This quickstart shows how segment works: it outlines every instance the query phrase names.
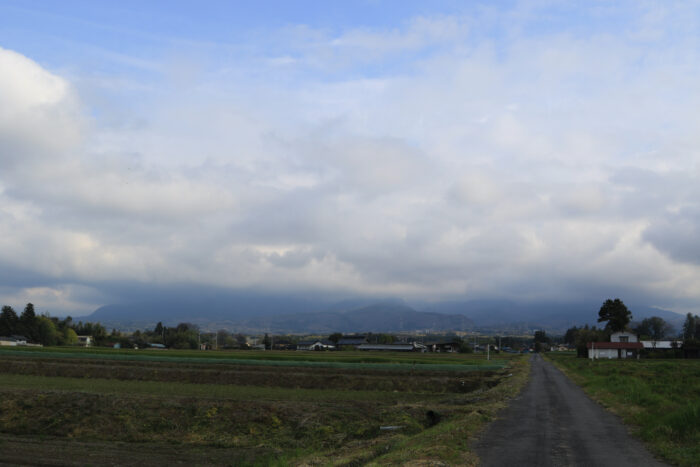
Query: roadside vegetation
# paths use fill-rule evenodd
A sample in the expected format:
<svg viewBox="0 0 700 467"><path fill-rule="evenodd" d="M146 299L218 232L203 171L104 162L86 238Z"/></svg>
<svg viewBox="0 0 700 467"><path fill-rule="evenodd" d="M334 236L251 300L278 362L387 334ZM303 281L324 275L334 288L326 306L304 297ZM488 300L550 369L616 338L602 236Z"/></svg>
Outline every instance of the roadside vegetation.
<svg viewBox="0 0 700 467"><path fill-rule="evenodd" d="M547 357L587 392L590 396L621 417L625 423L631 426L635 434L645 442L651 451L674 464L682 466L700 466L700 360L592 360L577 358L575 354L548 353Z"/></svg>
<svg viewBox="0 0 700 467"><path fill-rule="evenodd" d="M112 463L117 455L123 465L138 465L144 450L164 453L162 457L148 458L149 465L166 465L179 457L191 463L242 465L401 465L431 461L467 465L477 462L468 449L470 437L518 392L527 378L528 359L508 353L488 363L483 356L458 354L371 354L356 352L329 352L157 351L62 348L3 351L0 361L0 451L27 455L39 461L78 465L86 461L74 455L82 450L90 453L91 464ZM128 356L140 356L144 359L128 360Z"/></svg>

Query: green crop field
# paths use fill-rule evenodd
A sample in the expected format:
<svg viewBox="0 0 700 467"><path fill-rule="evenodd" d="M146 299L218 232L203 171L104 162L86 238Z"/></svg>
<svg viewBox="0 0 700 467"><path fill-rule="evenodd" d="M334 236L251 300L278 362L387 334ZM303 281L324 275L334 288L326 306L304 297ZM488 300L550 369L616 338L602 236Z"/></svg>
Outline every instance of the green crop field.
<svg viewBox="0 0 700 467"><path fill-rule="evenodd" d="M340 352L150 351L55 348L51 349L0 350L0 462L19 463L28 458L43 464L78 465L88 464L153 465L191 464L238 465L402 465L412 462L438 461L454 464L473 464L476 460L469 450L470 436L522 388L527 376L528 359L511 356L489 360L471 355L399 354Z"/></svg>
<svg viewBox="0 0 700 467"><path fill-rule="evenodd" d="M592 361L571 355L551 354L547 356L591 396L621 417L648 446L652 451L675 464L683 466L700 466L700 360L602 360Z"/></svg>
<svg viewBox="0 0 700 467"><path fill-rule="evenodd" d="M485 357L477 358L455 354L439 357L433 355L397 353L378 355L365 352L291 352L287 351L267 352L236 351L232 352L207 352L205 357L201 351L179 350L155 351L141 350L60 348L54 349L36 348L31 350L19 349L0 349L0 355L43 358L50 357L111 360L193 363L221 363L262 366L295 366L349 368L374 368L403 370L408 365L420 365L419 369L424 370L450 371L491 370L502 368L507 361L507 357L487 361Z"/></svg>

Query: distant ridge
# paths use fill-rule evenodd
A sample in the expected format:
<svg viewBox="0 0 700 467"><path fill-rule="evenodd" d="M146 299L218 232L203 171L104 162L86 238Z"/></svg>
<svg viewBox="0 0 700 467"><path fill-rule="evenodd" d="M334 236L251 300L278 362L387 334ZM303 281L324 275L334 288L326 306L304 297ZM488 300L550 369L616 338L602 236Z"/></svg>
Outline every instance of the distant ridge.
<svg viewBox="0 0 700 467"><path fill-rule="evenodd" d="M446 331L479 331L499 333L529 333L540 328L551 334L562 333L571 326L596 325L597 313L602 301L583 303L522 303L499 300L448 301L410 305L399 299L386 299L356 298L340 301L256 293L220 294L198 294L194 293L159 299L142 300L129 303L103 306L90 315L78 318L84 321L98 321L107 327L127 331L150 328L160 321L169 327L185 321L196 324L204 330L226 329L237 332L258 333L262 332L287 333L376 332ZM627 303L636 322L651 316L660 316L679 330L684 319L682 315L661 309Z"/></svg>
<svg viewBox="0 0 700 467"><path fill-rule="evenodd" d="M254 319L241 323L241 328L249 330L263 329L278 333L298 333L302 332L315 333L350 332L396 332L419 331L466 331L474 329L474 322L462 315L453 315L430 312L421 312L405 305L394 303L379 303L349 311L325 311L321 312L288 314Z"/></svg>

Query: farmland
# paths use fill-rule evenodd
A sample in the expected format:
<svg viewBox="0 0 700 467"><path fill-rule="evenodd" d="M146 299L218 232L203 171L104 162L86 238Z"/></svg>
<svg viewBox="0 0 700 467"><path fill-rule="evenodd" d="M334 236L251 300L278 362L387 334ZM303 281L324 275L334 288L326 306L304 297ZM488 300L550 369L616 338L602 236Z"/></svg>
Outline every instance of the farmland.
<svg viewBox="0 0 700 467"><path fill-rule="evenodd" d="M594 362L569 355L552 353L547 356L594 399L618 415L633 429L633 433L645 442L651 451L676 465L693 466L700 464L700 360L598 360Z"/></svg>
<svg viewBox="0 0 700 467"><path fill-rule="evenodd" d="M434 460L468 465L476 460L468 450L469 438L523 386L527 373L527 359L516 357L487 360L481 356L450 354L384 354L349 352L224 352L105 350L62 348L0 351L0 446L4 461L17 462L27 456L51 464L111 463L117 460L124 465L150 464L325 465L401 464Z"/></svg>

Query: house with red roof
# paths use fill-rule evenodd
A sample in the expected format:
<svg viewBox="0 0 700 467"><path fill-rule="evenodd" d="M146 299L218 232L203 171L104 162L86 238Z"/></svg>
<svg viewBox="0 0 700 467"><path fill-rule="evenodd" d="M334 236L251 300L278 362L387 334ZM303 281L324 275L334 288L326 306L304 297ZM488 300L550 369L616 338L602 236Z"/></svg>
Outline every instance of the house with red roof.
<svg viewBox="0 0 700 467"><path fill-rule="evenodd" d="M639 353L644 347L643 343L639 342L635 334L627 332L612 333L610 342L589 342L587 345L589 359L611 359L634 358L639 358Z"/></svg>

